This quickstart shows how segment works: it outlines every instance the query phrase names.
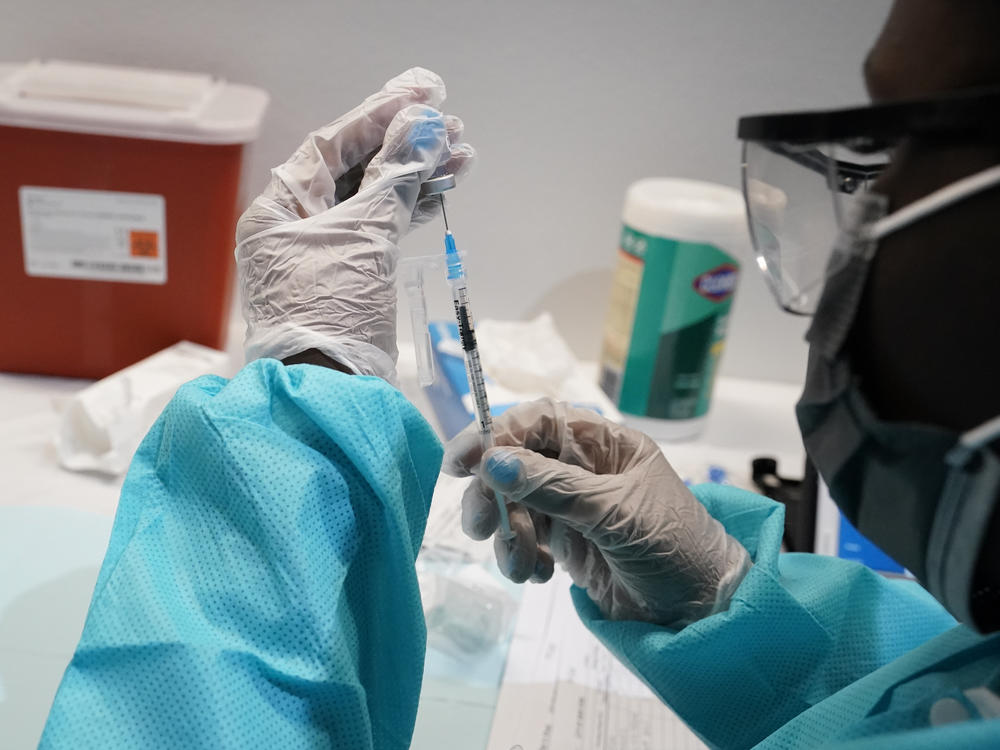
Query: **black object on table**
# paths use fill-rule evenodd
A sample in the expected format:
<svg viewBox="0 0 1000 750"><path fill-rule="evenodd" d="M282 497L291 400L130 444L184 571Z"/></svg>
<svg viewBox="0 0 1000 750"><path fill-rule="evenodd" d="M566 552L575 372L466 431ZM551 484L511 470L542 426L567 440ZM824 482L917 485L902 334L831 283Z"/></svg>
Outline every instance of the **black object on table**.
<svg viewBox="0 0 1000 750"><path fill-rule="evenodd" d="M752 481L762 494L785 505L785 525L783 541L786 550L790 552L814 552L818 479L818 475L813 465L807 459L803 479L795 479L779 476L777 469L777 461L771 457L764 456L753 459L751 465Z"/></svg>

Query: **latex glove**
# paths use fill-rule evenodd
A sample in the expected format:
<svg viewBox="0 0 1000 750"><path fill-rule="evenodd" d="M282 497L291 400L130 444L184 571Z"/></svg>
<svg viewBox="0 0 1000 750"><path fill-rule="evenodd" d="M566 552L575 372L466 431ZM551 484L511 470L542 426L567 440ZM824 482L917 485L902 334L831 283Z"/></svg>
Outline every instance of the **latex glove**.
<svg viewBox="0 0 1000 750"><path fill-rule="evenodd" d="M498 527L498 513L492 493L499 492L506 498L515 539L509 542L494 538L499 569L515 582L548 580L552 572L552 560L559 561L609 619L645 621L678 628L728 607L729 601L751 564L747 551L706 510L675 473L654 441L644 434L606 420L595 413L546 399L516 406L494 420L496 446L482 455L475 423L448 444L444 471L457 476L476 474L462 500L462 527L473 539L487 539Z"/></svg>
<svg viewBox="0 0 1000 750"><path fill-rule="evenodd" d="M245 347L247 360L266 357L283 358L315 348L359 374L377 375L394 383L397 353L395 273L399 240L411 227L432 217L439 204L434 198L418 196L421 184L440 168L461 177L473 163L474 149L460 141L463 123L456 117L446 117L438 110L445 98L445 84L436 74L417 67L399 75L349 113L309 135L286 163L272 170L271 182L238 222L236 255L246 329Z"/></svg>

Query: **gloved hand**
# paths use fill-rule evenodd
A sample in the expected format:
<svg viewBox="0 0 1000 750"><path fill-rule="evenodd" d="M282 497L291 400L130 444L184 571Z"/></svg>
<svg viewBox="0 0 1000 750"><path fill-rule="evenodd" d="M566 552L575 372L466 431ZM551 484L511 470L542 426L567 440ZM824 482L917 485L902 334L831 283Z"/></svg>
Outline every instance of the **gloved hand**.
<svg viewBox="0 0 1000 750"><path fill-rule="evenodd" d="M552 573L553 558L562 564L608 619L639 620L678 628L728 607L729 600L751 565L747 552L706 510L675 473L654 441L641 433L613 423L592 412L545 399L515 406L494 422L496 446L482 455L475 424L456 437L447 448L444 471L456 476L477 475L462 500L462 527L473 539L487 539L498 527L498 513L492 493L500 493L506 498L515 539L509 542L494 538L499 569L515 582L548 580Z"/></svg>
<svg viewBox="0 0 1000 750"><path fill-rule="evenodd" d="M445 116L438 110L445 98L445 84L435 73L415 67L398 76L350 112L311 134L286 163L272 170L271 182L238 222L236 256L247 330L245 344L247 361L264 357L284 358L314 348L359 374L377 375L394 382L396 355L396 293L394 277L398 256L397 243L410 227L430 219L438 208L437 199L419 196L420 185L439 168L460 177L469 169L476 153L461 141L462 123L458 118Z"/></svg>

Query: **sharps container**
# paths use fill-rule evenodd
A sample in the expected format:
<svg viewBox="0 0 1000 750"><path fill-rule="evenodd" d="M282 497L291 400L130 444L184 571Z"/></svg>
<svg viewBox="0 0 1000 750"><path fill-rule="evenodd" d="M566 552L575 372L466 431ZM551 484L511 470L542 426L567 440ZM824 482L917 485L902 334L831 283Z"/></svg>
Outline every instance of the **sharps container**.
<svg viewBox="0 0 1000 750"><path fill-rule="evenodd" d="M603 336L600 385L632 425L661 441L691 438L700 433L708 411L714 378L724 344L727 324L739 273L738 257L748 243L744 203L738 190L709 183L681 179L653 178L632 183L626 194L617 266Z"/></svg>
<svg viewBox="0 0 1000 750"><path fill-rule="evenodd" d="M183 339L219 349L224 346L232 284L234 232L244 148L256 139L269 96L261 89L225 82L203 75L51 61L0 65L0 370L101 378Z"/></svg>

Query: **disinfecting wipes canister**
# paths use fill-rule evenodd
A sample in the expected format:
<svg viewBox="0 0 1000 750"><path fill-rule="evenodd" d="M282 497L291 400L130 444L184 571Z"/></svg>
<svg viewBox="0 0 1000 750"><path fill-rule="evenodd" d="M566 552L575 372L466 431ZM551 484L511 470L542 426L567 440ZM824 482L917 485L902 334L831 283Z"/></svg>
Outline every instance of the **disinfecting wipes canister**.
<svg viewBox="0 0 1000 750"><path fill-rule="evenodd" d="M729 314L740 270L736 257L748 243L744 203L738 190L708 183L679 179L651 178L634 183L627 191L616 273L604 330L601 363L601 386L632 424L656 439L681 439L698 435L708 411L713 382L724 343Z"/></svg>

